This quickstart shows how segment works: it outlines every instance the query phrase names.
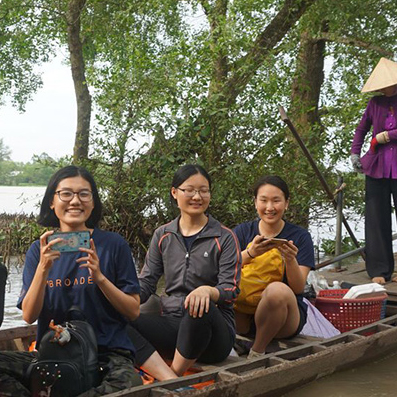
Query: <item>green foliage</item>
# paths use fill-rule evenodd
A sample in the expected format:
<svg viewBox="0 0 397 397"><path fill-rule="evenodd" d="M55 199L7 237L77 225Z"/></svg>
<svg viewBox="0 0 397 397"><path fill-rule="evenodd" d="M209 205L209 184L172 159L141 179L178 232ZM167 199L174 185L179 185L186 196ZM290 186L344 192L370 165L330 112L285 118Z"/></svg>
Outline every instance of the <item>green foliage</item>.
<svg viewBox="0 0 397 397"><path fill-rule="evenodd" d="M105 206L103 226L121 233L132 245L135 257L141 263L154 228L175 216L168 199L172 174L182 163L199 162L211 172L214 184L210 212L229 227L255 216L250 186L263 174L278 174L286 179L292 189L288 218L307 227L308 216L321 220L331 205L309 164L279 117L278 106L282 105L289 111L295 78L300 75L299 62L300 50L305 40L324 41L324 80L317 103L294 111L290 117L318 113L318 121L297 128L332 190L340 174L346 181L345 207L362 214L364 185L362 177L351 173L349 161L350 141L368 99L358 91L381 55L397 53L395 1L363 0L358 8L356 0L298 1L265 0L223 1L127 0L112 2L87 0L81 16L81 33L88 86L94 101L96 125L91 133L90 160L85 164L94 174L100 187ZM55 48L64 48L67 43L65 17L68 1L39 0L26 3L18 9L12 7L15 1L2 1L0 29L5 33L6 51L3 65L0 59L0 94L8 92L21 103L40 85L32 64L46 61L45 55ZM0 163L0 176L20 172L25 182L29 181L37 164L27 165L23 173L7 160ZM300 81L302 107L311 82ZM53 166L40 164L41 181L46 178ZM301 6L302 14L290 19ZM20 86L12 87L10 81L19 81ZM276 16L285 9L281 22Z"/></svg>
<svg viewBox="0 0 397 397"><path fill-rule="evenodd" d="M320 250L326 255L330 255L334 256L335 254L335 240L333 239L323 239L321 243L321 244ZM342 238L341 245L341 254L352 251L353 250L357 248L354 244L350 237L346 236Z"/></svg>
<svg viewBox="0 0 397 397"><path fill-rule="evenodd" d="M15 175L18 171L18 165L15 163L11 161L1 161L0 164L0 185L9 186L9 185L13 185Z"/></svg>
<svg viewBox="0 0 397 397"><path fill-rule="evenodd" d="M53 54L54 46L54 31L51 31L52 22L46 10L48 1L37 0L26 2L16 2L12 0L2 0L0 10L0 105L8 95L11 100L12 104L23 111L28 100L32 99L32 95L42 86L41 76L37 66L49 60Z"/></svg>
<svg viewBox="0 0 397 397"><path fill-rule="evenodd" d="M2 258L3 262L7 264L11 256L18 256L18 263L23 263L24 259L24 255L34 240L38 239L45 229L37 224L34 217L8 215L9 214L0 214L0 257Z"/></svg>
<svg viewBox="0 0 397 397"><path fill-rule="evenodd" d="M0 185L7 186L21 186L28 185L45 186L54 172L65 163L67 159L61 159L56 161L47 155L46 153L42 153L41 155L33 157L31 162L25 163L17 163L10 160L6 161L0 161ZM70 163L70 160L66 162Z"/></svg>
<svg viewBox="0 0 397 397"><path fill-rule="evenodd" d="M164 13L151 2L151 10L139 8L130 13L120 11L114 14L114 22L105 42L97 35L95 44L101 54L100 63L93 64L90 70L90 84L96 88L96 100L100 107L97 115L100 126L92 143L91 155L97 171L101 163L100 184L106 192L106 226L115 227L131 240L137 258L142 259L154 228L175 216L168 202L168 193L173 172L183 163L198 162L210 170L214 184L210 212L229 227L255 216L250 187L259 176L266 173L279 174L289 182L291 189L291 203L288 215L290 220L299 222L306 217L321 218L331 206L307 160L299 151L288 130L283 126L278 114L278 104L288 106L300 35L305 32L321 38L323 21L328 20L328 30L337 38L327 46L325 77L319 104L323 130L313 125L312 131L300 131L310 151L332 189L336 186L337 174L343 174L347 183L345 198L346 207L362 212L364 186L362 178L348 171L349 146L355 126L366 104L366 99L357 92L379 55L374 50L364 50L354 44L339 43L336 39L351 37L391 49L396 49L394 37L381 33L385 20L393 24L389 2L375 30L381 35L358 35L360 24L372 21L380 9L368 0L357 15L355 2L318 2L308 10L300 22L261 63L249 64L245 57L282 5L279 1L245 1L229 3L225 14L215 8L214 3L178 2L178 7L169 9L167 3ZM251 70L255 71L234 101L229 101L226 88L232 74ZM193 16L195 24L186 23ZM291 160L288 153L298 153ZM205 12L200 4L206 4Z"/></svg>
<svg viewBox="0 0 397 397"><path fill-rule="evenodd" d="M11 152L8 146L5 145L3 141L3 138L0 138L0 163L4 161L6 161L10 160L10 156Z"/></svg>

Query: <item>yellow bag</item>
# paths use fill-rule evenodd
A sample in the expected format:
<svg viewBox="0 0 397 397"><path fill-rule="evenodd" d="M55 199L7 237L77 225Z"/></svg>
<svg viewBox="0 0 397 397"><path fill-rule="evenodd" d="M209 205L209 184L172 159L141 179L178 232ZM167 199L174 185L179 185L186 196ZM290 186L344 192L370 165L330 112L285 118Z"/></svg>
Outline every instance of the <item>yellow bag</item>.
<svg viewBox="0 0 397 397"><path fill-rule="evenodd" d="M259 256L252 259L251 262L243 267L241 272L240 291L234 307L238 312L249 314L254 314L261 297L263 290L271 283L275 281L282 281L284 274L284 263L280 251L275 248ZM252 244L250 243L247 248Z"/></svg>

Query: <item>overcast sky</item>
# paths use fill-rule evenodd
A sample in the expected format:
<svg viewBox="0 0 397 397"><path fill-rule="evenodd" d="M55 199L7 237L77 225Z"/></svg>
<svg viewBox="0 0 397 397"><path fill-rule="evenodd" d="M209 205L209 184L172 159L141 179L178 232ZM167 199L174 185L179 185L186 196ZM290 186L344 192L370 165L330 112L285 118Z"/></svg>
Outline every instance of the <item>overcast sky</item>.
<svg viewBox="0 0 397 397"><path fill-rule="evenodd" d="M33 96L33 100L26 105L25 113L20 113L10 105L0 107L0 135L5 145L12 149L11 157L12 161L25 162L30 161L33 155L45 152L52 157L57 159L65 155L72 155L76 124L76 107L71 70L66 66L61 64L61 60L57 59L43 67L43 80L44 86Z"/></svg>

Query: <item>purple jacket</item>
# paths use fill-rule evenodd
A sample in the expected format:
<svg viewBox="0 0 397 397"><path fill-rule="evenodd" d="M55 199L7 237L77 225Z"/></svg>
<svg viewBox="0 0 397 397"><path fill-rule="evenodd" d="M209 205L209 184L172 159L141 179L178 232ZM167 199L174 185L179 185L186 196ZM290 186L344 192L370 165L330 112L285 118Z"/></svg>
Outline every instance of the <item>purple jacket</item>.
<svg viewBox="0 0 397 397"><path fill-rule="evenodd" d="M377 145L375 153L368 151L361 159L361 163L365 174L373 178L388 178L397 179L397 95L390 97L382 95L371 98L368 104L364 114L355 132L351 148L351 153L360 155L362 147L365 137L373 126L372 137L381 132L387 130L389 133L390 142Z"/></svg>

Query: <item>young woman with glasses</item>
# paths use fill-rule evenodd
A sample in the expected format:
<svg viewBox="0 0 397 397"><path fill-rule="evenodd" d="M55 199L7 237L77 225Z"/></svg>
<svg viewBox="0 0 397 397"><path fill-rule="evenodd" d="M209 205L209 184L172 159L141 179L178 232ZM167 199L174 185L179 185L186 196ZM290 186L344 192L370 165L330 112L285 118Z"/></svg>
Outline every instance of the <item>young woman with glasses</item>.
<svg viewBox="0 0 397 397"><path fill-rule="evenodd" d="M137 363L154 377L163 380L180 376L197 360L207 363L220 362L228 356L233 346L235 335L233 304L238 292L238 285L240 274L240 251L236 237L232 231L207 214L211 193L211 177L200 165L185 165L175 173L170 190L171 200L179 209L179 216L171 222L158 228L154 233L139 280L141 288L141 303L146 302L151 295L156 293L159 279L164 275L165 293L161 298L161 314L141 314L139 318L131 324L131 337L137 349ZM166 365L162 358L172 359L171 368Z"/></svg>
<svg viewBox="0 0 397 397"><path fill-rule="evenodd" d="M23 319L30 324L38 320L37 348L52 319L56 325L65 322L68 309L74 306L78 306L95 331L97 340L100 366L104 368L103 383L83 394L88 396L107 394L141 384L141 379L133 369L135 349L127 333L127 322L138 317L140 309L139 286L134 264L128 244L120 235L102 230L97 227L101 217L102 206L94 179L86 169L74 166L67 166L56 172L49 181L41 206L38 223L52 229L42 234L39 240L35 241L27 252L23 274L23 284L18 306L23 311ZM30 396L23 378L24 371L34 357L35 353L20 353L16 359L15 353L0 354L0 390L9 392L9 395ZM91 236L89 248L81 248L76 252L61 252L56 250L54 245L63 241L59 238L49 241L49 237L54 233L54 228L58 228L62 232L72 232L89 231ZM10 367L15 369L15 377L10 376Z"/></svg>

